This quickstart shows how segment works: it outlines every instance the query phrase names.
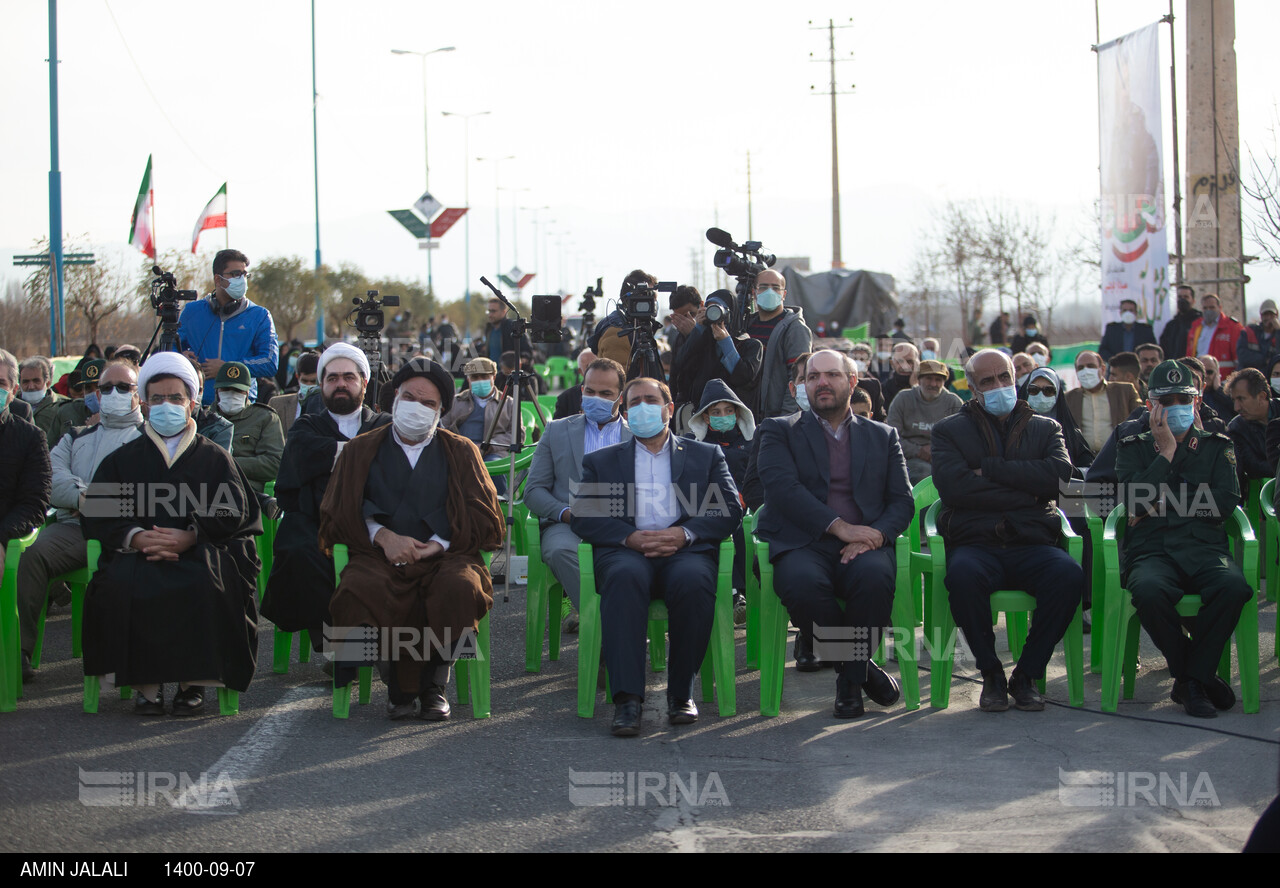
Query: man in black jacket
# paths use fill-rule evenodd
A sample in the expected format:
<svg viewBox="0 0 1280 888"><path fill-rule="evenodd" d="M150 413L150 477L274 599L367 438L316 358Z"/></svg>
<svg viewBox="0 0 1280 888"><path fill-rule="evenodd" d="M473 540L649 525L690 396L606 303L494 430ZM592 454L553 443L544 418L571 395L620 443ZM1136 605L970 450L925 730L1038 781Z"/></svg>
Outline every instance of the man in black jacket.
<svg viewBox="0 0 1280 888"><path fill-rule="evenodd" d="M1165 359L1177 359L1187 355L1187 340L1190 329L1195 320L1199 319L1202 313L1195 308L1195 290L1190 285L1180 284L1177 288L1177 314L1167 322L1158 342L1163 350Z"/></svg>
<svg viewBox="0 0 1280 888"><path fill-rule="evenodd" d="M1276 476L1277 462L1267 454L1266 441L1269 422L1280 416L1280 400L1272 399L1267 377L1253 367L1235 371L1224 386L1231 398L1237 415L1228 424L1227 431L1234 444L1238 479L1241 496L1248 498L1249 482L1256 479L1266 480Z"/></svg>
<svg viewBox="0 0 1280 888"><path fill-rule="evenodd" d="M1045 703L1035 688L1081 600L1084 583L1081 567L1056 544L1062 531L1055 500L1073 470L1059 425L1015 398L1013 363L1001 352L984 349L971 357L965 372L974 396L958 413L935 425L932 435L933 478L943 505L938 525L948 547L946 586L956 624L963 631L984 679L979 708L985 711L1006 711L1010 694L1019 710L1042 710ZM1008 682L995 648L990 606L991 593L1005 589L1024 590L1036 599L1035 619L1022 654Z"/></svg>
<svg viewBox="0 0 1280 888"><path fill-rule="evenodd" d="M678 416L685 404L690 405L689 414L698 409L705 386L713 379L724 380L741 401L749 401L758 381L763 355L761 343L744 334L734 337L729 332L727 323L734 310L734 296L729 290L718 290L708 296L705 305L695 314L695 323L674 359L672 378L673 396ZM708 311L720 319L714 322L707 322Z"/></svg>
<svg viewBox="0 0 1280 888"><path fill-rule="evenodd" d="M1114 355L1123 352L1136 352L1139 345L1157 343L1152 325L1138 322L1136 301L1132 299L1125 299L1120 302L1121 320L1107 324L1099 349L1103 362L1109 362Z"/></svg>

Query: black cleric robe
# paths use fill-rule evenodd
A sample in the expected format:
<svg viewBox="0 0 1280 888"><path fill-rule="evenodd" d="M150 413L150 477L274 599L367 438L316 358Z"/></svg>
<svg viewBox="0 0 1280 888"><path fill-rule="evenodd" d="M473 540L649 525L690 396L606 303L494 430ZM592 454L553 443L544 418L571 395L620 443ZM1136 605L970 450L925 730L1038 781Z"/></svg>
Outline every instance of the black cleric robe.
<svg viewBox="0 0 1280 888"><path fill-rule="evenodd" d="M82 522L85 536L102 542L102 556L85 598L83 632L84 670L90 676L114 673L118 686L182 681L217 680L238 692L247 689L255 671L257 644L256 585L260 567L255 538L263 530L258 500L245 476L225 450L196 433L194 423L189 423L171 460L163 439L147 424L143 436L118 448L103 460L88 491ZM155 527L195 530L196 542L175 561L148 561L145 554L124 549L130 531Z"/></svg>
<svg viewBox="0 0 1280 888"><path fill-rule="evenodd" d="M271 571L261 606L262 614L285 632L309 631L313 645L321 645L323 625L330 623L329 604L333 589L334 569L332 560L318 545L320 510L339 449L350 440L340 431L337 423L326 410L314 414L302 413L290 428L276 481L275 496L284 514L276 530ZM367 407L362 409L360 434L390 423L390 415L375 413Z"/></svg>
<svg viewBox="0 0 1280 888"><path fill-rule="evenodd" d="M504 541L505 523L493 484L474 442L440 428L417 460L420 471L410 472L407 458L386 425L350 441L339 458L321 508L320 545L330 551L337 542L349 546L349 561L329 606L335 627L402 627L429 631L455 645L467 631L473 633L492 605L492 583L481 553L495 550ZM366 522L366 503L370 503L370 516L393 530L398 522L402 533L428 543L428 530L450 542L449 550L426 560L399 566L391 564L383 552L371 543ZM399 689L416 695L420 686L420 664L407 657L394 662ZM403 470L409 482L397 491L389 486ZM440 511L436 497L443 479L444 509ZM443 465L444 479L436 477ZM404 461L399 469L393 459Z"/></svg>

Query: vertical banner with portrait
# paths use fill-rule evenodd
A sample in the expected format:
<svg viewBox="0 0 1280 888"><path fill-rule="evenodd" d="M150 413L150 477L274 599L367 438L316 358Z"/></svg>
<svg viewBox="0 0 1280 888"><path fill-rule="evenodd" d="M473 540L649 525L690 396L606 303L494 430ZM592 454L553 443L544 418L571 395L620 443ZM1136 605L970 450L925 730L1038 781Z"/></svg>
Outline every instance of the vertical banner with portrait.
<svg viewBox="0 0 1280 888"><path fill-rule="evenodd" d="M1152 324L1158 337L1174 309L1170 285L1166 225L1159 68L1158 22L1097 47L1098 69L1101 189L1099 210L1101 230L1102 325L1119 320L1121 300L1132 299L1138 304L1138 321Z"/></svg>

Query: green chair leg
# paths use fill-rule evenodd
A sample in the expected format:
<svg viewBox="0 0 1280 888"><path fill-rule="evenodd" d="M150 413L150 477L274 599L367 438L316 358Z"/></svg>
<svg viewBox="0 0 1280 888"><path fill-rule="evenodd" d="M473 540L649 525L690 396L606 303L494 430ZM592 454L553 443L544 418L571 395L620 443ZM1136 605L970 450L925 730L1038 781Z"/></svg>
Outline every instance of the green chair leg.
<svg viewBox="0 0 1280 888"><path fill-rule="evenodd" d="M39 669L42 661L43 643L44 639L48 604L48 595L42 605L37 622L36 634L30 658L31 667L34 669Z"/></svg>
<svg viewBox="0 0 1280 888"><path fill-rule="evenodd" d="M87 713L96 714L99 708L100 688L100 679L96 676L85 676L84 680L83 701L83 711Z"/></svg>
<svg viewBox="0 0 1280 888"><path fill-rule="evenodd" d="M373 670L372 667L360 667L358 671L358 689L359 693L358 700L360 704L365 705L369 703L371 696L372 674Z"/></svg>
<svg viewBox="0 0 1280 888"><path fill-rule="evenodd" d="M581 570L580 617L578 656L578 715L583 718L594 718L597 691L601 644L600 598L596 590L593 570ZM589 544L583 543L579 545L580 565L592 565L592 550Z"/></svg>
<svg viewBox="0 0 1280 888"><path fill-rule="evenodd" d="M340 686L335 683L332 686L332 712L334 717L340 719L349 719L350 711L352 689L352 683Z"/></svg>
<svg viewBox="0 0 1280 888"><path fill-rule="evenodd" d="M562 642L562 618L555 604L568 601L561 584L557 582L550 585L547 594L548 648L548 660L557 662L560 658Z"/></svg>
<svg viewBox="0 0 1280 888"><path fill-rule="evenodd" d="M217 695L219 704L220 714L224 716L236 715L239 714L239 692L235 690L223 687L217 688Z"/></svg>

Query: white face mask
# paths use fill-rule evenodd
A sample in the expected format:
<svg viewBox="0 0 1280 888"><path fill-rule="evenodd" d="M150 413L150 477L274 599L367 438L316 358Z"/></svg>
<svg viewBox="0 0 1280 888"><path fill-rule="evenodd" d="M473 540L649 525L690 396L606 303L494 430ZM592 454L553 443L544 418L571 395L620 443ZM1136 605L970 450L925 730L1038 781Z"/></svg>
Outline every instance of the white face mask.
<svg viewBox="0 0 1280 888"><path fill-rule="evenodd" d="M1016 387L1022 387L1026 383L1030 376L1030 373L1017 376L1016 381Z"/></svg>
<svg viewBox="0 0 1280 888"><path fill-rule="evenodd" d="M121 417L126 416L134 411L133 396L128 393L112 391L101 396L100 412L105 415Z"/></svg>
<svg viewBox="0 0 1280 888"><path fill-rule="evenodd" d="M1077 376L1081 386L1087 390L1091 390L1097 387L1101 380L1099 371L1094 368L1082 368L1077 371Z"/></svg>
<svg viewBox="0 0 1280 888"><path fill-rule="evenodd" d="M1047 365L1048 361L1048 356L1038 352L1032 355L1032 357L1038 367L1043 367Z"/></svg>
<svg viewBox="0 0 1280 888"><path fill-rule="evenodd" d="M425 405L412 401L408 401L397 398L393 404L392 412L393 426L402 438L418 441L433 437L439 418L437 411Z"/></svg>
<svg viewBox="0 0 1280 888"><path fill-rule="evenodd" d="M854 363L857 370L860 375L866 372L868 364L866 360L854 359Z"/></svg>
<svg viewBox="0 0 1280 888"><path fill-rule="evenodd" d="M1127 325L1134 324L1136 321L1136 316L1134 312L1126 311L1121 314L1121 321Z"/></svg>
<svg viewBox="0 0 1280 888"><path fill-rule="evenodd" d="M1271 380L1272 389L1278 393L1280 393L1280 377L1273 377Z"/></svg>
<svg viewBox="0 0 1280 888"><path fill-rule="evenodd" d="M20 397L27 403L33 405L37 404L45 398L47 392L47 388L42 388L36 391L28 391L24 390L20 392Z"/></svg>
<svg viewBox="0 0 1280 888"><path fill-rule="evenodd" d="M227 390L217 392L218 405L221 412L227 415L234 415L243 411L247 403L248 393Z"/></svg>
<svg viewBox="0 0 1280 888"><path fill-rule="evenodd" d="M807 394L807 390L804 384L800 384L796 388L795 400L802 411L810 411L810 403Z"/></svg>

